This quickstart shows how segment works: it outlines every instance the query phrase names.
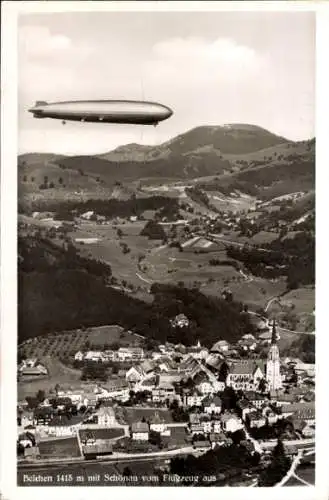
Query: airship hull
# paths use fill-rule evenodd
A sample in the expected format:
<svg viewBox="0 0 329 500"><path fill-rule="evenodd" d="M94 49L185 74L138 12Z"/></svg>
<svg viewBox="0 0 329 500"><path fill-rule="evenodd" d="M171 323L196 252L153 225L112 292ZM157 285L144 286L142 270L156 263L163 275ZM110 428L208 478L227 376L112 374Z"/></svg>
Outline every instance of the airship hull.
<svg viewBox="0 0 329 500"><path fill-rule="evenodd" d="M139 101L66 101L68 102L48 103L37 103L35 107L29 110L37 118L49 118L74 121L117 123L138 124L153 125L168 118L173 114L171 109L158 103Z"/></svg>

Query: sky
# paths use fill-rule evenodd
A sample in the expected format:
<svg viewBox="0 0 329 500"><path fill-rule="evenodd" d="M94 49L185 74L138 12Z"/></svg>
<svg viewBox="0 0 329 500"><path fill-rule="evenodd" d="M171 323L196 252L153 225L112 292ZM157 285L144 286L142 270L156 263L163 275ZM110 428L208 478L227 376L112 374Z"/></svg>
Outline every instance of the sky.
<svg viewBox="0 0 329 500"><path fill-rule="evenodd" d="M85 12L29 14L20 15L18 29L18 92L19 152L47 152L63 154L94 154L107 152L120 145L132 143L159 144L196 126L247 123L258 125L292 140L303 140L315 136L315 13L309 12L236 12ZM136 125L95 124L68 122L63 126L60 120L36 119L26 110L38 100L54 101L80 99L131 99L156 101L173 109L174 115L156 127Z"/></svg>

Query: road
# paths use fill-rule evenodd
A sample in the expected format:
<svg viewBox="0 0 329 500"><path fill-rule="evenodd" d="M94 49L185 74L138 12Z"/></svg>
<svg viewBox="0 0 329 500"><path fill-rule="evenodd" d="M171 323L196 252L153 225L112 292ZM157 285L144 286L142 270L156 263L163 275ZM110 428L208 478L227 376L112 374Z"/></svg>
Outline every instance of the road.
<svg viewBox="0 0 329 500"><path fill-rule="evenodd" d="M148 279L145 278L138 273L136 271L136 276L141 280L144 282L145 282L151 285L152 284L154 283Z"/></svg>

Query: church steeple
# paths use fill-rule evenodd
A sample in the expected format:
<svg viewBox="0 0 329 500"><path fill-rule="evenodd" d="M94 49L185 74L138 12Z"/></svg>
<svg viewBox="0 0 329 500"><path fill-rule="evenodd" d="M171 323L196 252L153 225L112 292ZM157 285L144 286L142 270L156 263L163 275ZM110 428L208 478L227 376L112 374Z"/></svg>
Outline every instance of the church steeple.
<svg viewBox="0 0 329 500"><path fill-rule="evenodd" d="M280 360L279 349L277 343L276 323L275 319L273 320L272 329L271 344L269 350L267 359L266 372L266 379L268 383L270 390L276 390L280 388L282 384L280 370Z"/></svg>
<svg viewBox="0 0 329 500"><path fill-rule="evenodd" d="M275 319L273 319L272 330L271 345L273 345L277 344L277 340L276 327L276 323Z"/></svg>

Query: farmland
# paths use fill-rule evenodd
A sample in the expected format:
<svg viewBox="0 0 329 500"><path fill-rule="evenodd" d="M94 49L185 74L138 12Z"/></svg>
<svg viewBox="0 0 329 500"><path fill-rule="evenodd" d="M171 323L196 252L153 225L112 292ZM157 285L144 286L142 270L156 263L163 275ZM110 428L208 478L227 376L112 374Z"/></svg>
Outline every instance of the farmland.
<svg viewBox="0 0 329 500"><path fill-rule="evenodd" d="M48 376L33 380L21 381L18 382L18 399L23 399L28 396L34 396L38 390L43 390L47 392L53 391L57 383L62 387L66 386L68 387L75 384L80 381L81 373L80 371L68 367L54 357L47 356L39 358L40 360L48 370Z"/></svg>
<svg viewBox="0 0 329 500"><path fill-rule="evenodd" d="M79 430L79 435L82 442L86 439L88 439L92 434L92 438L96 440L106 440L119 438L124 436L124 430L120 428L94 428L92 429L83 429Z"/></svg>
<svg viewBox="0 0 329 500"><path fill-rule="evenodd" d="M110 346L115 343L119 342L121 346L128 346L133 344L140 343L140 338L134 334L126 331L121 327L117 325L107 325L83 329L44 336L35 337L26 341L19 346L19 353L27 357L38 358L45 356L53 356L62 358L66 358L71 356L84 347L88 341L90 347L96 348L102 348L106 345Z"/></svg>
<svg viewBox="0 0 329 500"><path fill-rule="evenodd" d="M117 419L123 423L126 423L130 425L134 422L140 420L144 417L147 420L154 416L157 413L159 413L160 417L164 419L168 423L172 423L172 418L170 413L168 410L159 408L154 409L154 408L127 407L126 407L122 408L117 408Z"/></svg>
<svg viewBox="0 0 329 500"><path fill-rule="evenodd" d="M47 441L39 441L38 445L41 457L44 458L51 458L55 457L68 458L73 457L71 458L80 457L80 452L78 442L76 437L71 437L73 438L55 439Z"/></svg>

